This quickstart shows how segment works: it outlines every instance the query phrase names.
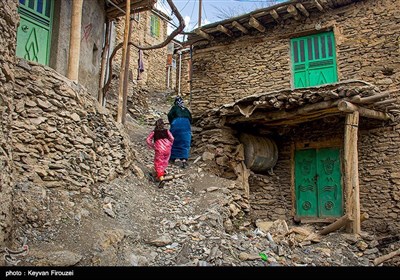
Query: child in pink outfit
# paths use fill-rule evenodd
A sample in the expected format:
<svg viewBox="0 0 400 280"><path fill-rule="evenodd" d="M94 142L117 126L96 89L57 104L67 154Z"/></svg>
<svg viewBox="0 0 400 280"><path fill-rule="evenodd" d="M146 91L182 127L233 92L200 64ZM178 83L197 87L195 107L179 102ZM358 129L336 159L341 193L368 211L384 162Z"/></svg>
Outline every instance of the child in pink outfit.
<svg viewBox="0 0 400 280"><path fill-rule="evenodd" d="M154 161L154 167L157 174L157 178L160 182L164 179L165 171L168 165L169 160L171 153L172 145L174 141L174 138L169 130L164 128L164 123L162 119L158 119L155 124L155 129L148 136L146 140L148 147L155 150Z"/></svg>

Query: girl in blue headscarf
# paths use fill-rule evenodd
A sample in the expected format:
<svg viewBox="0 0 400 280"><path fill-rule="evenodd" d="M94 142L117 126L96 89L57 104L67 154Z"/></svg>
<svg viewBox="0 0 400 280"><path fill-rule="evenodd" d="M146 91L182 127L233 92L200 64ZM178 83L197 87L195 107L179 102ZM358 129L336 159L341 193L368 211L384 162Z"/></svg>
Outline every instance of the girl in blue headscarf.
<svg viewBox="0 0 400 280"><path fill-rule="evenodd" d="M170 110L168 114L168 118L170 125L170 131L175 139L173 143L170 160L176 162L180 159L182 162L182 166L184 169L187 165L187 161L189 157L190 150L191 144L191 130L192 116L190 112L184 105L183 99L178 96L175 99L174 104Z"/></svg>

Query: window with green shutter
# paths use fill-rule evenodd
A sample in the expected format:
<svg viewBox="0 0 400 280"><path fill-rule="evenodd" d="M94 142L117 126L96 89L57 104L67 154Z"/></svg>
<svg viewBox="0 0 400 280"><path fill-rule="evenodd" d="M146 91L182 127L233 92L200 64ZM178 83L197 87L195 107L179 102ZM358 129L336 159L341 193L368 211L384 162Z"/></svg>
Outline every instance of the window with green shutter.
<svg viewBox="0 0 400 280"><path fill-rule="evenodd" d="M158 17L154 15L151 15L150 22L150 33L152 37L159 37L160 33L160 22Z"/></svg>
<svg viewBox="0 0 400 280"><path fill-rule="evenodd" d="M333 32L326 32L303 37L293 38L291 42L292 72L293 74L294 88L301 88L337 82L337 75L336 56L334 35Z"/></svg>
<svg viewBox="0 0 400 280"><path fill-rule="evenodd" d="M20 17L20 22L17 31L17 42L16 55L27 60L34 61L43 64L48 65L49 61L53 13L54 0L19 0L19 5L18 10Z"/></svg>

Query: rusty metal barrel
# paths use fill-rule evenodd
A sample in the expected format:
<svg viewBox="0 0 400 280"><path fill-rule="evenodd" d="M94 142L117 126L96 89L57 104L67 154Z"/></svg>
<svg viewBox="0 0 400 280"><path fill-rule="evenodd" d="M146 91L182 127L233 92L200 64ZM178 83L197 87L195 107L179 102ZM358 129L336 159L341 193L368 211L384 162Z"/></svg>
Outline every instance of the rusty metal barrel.
<svg viewBox="0 0 400 280"><path fill-rule="evenodd" d="M269 170L274 167L278 159L278 149L276 143L272 140L268 138L264 137L248 134L242 133L239 138L244 147L245 165L252 171L261 173Z"/></svg>

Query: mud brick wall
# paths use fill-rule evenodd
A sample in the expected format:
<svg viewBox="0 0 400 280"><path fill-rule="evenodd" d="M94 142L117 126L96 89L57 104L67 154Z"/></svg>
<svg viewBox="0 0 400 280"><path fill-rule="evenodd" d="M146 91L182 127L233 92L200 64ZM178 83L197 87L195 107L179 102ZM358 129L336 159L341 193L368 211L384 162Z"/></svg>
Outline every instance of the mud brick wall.
<svg viewBox="0 0 400 280"><path fill-rule="evenodd" d="M10 233L12 217L11 205L12 203L12 187L13 185L11 173L12 169L12 148L10 145L11 129L10 131L11 116L13 104L14 77L16 32L19 17L17 13L17 0L0 1L0 111L1 115L0 128L0 214L0 249L4 246ZM0 264L4 261L1 259Z"/></svg>

